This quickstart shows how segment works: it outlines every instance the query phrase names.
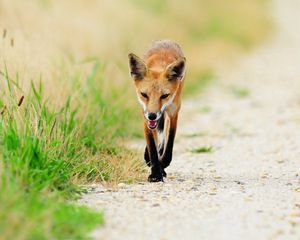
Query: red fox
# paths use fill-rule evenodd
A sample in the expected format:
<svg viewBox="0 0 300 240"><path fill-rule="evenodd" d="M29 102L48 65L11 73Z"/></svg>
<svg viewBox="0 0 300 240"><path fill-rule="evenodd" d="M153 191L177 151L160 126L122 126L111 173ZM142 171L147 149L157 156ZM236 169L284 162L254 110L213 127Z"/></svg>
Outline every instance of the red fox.
<svg viewBox="0 0 300 240"><path fill-rule="evenodd" d="M186 65L186 60L180 47L177 43L169 40L161 40L153 43L142 59L132 53L128 54L129 62L130 74L134 81L138 100L142 107L144 119L144 133L147 145L144 154L144 158L148 166L151 167L151 173L148 178L148 182L158 182L163 180L167 175L164 169L171 164L174 141L176 133L178 115L181 105L181 95L184 82Z"/></svg>

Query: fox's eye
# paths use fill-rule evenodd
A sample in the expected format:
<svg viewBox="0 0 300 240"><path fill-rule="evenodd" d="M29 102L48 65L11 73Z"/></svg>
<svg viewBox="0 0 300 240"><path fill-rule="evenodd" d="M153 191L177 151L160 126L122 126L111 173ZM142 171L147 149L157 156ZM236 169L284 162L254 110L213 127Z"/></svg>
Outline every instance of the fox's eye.
<svg viewBox="0 0 300 240"><path fill-rule="evenodd" d="M145 93L141 92L141 94L144 98L148 99L148 95Z"/></svg>
<svg viewBox="0 0 300 240"><path fill-rule="evenodd" d="M159 98L161 99L165 99L171 94L164 94Z"/></svg>

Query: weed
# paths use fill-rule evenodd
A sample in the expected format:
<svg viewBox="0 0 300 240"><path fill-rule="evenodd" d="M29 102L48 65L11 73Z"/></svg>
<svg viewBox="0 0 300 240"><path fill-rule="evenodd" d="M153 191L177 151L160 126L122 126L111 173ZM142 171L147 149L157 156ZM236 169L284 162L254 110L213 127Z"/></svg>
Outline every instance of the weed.
<svg viewBox="0 0 300 240"><path fill-rule="evenodd" d="M205 69L193 75L188 79L187 79L186 83L184 90L185 94L186 94L190 95L203 90L207 85L211 83L215 76L215 75L212 69Z"/></svg>
<svg viewBox="0 0 300 240"><path fill-rule="evenodd" d="M211 108L208 106L202 106L204 107L200 108L200 112L204 113L208 113L211 112Z"/></svg>
<svg viewBox="0 0 300 240"><path fill-rule="evenodd" d="M250 94L250 90L248 88L242 87L233 87L232 90L233 94L237 97L240 98L244 98L249 96Z"/></svg>
<svg viewBox="0 0 300 240"><path fill-rule="evenodd" d="M213 147L211 146L203 146L205 147L201 147L195 148L190 150L190 152L197 154L208 153L212 153L213 151Z"/></svg>
<svg viewBox="0 0 300 240"><path fill-rule="evenodd" d="M132 182L137 181L138 172L142 178L142 161L138 161L135 153L117 145L111 141L121 134L117 129L109 133L105 128L113 129L110 124L116 125L115 117L119 110L109 106L105 98L101 99L100 110L93 107L94 115L89 115L85 118L78 118L79 111L77 106L71 107L72 98L68 97L62 107L57 109L50 106L48 101L44 97L44 88L42 82L36 84L32 81L30 91L25 95L8 73L7 68L3 77L7 84L3 88L3 94L0 101L5 108L0 118L0 162L1 166L0 179L0 201L6 202L4 216L0 218L0 230L7 239L18 238L18 234L24 234L26 238L47 239L56 238L60 239L71 238L81 238L96 225L102 223L102 214L94 213L86 208L66 203L63 199L75 199L82 190L77 184L95 181L108 181L117 183L121 181ZM93 91L94 86L90 82L89 98L100 98ZM17 232L13 231L6 224L16 224ZM21 225L26 217L30 218L28 225ZM42 221L41 227L37 229L38 221ZM8 219L15 219L13 223ZM15 212L19 213L13 217Z"/></svg>
<svg viewBox="0 0 300 240"><path fill-rule="evenodd" d="M240 129L234 126L230 123L226 122L224 125L231 133L235 134L239 134L240 133Z"/></svg>
<svg viewBox="0 0 300 240"><path fill-rule="evenodd" d="M200 132L198 133L194 133L181 135L184 137L191 138L202 137L208 134L205 132Z"/></svg>

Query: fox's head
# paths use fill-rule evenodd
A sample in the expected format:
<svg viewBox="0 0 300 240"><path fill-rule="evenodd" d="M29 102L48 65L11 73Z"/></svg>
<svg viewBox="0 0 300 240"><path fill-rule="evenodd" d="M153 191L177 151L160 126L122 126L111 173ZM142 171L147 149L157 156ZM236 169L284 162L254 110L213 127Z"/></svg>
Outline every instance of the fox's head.
<svg viewBox="0 0 300 240"><path fill-rule="evenodd" d="M144 116L148 122L148 126L150 129L154 129L157 127L159 119L161 118L164 112L168 107L172 105L174 98L175 98L180 85L184 77L185 71L185 58L181 57L175 60L175 61L164 67L148 67L144 61L137 56L131 53L129 56L129 64L131 77L134 79L137 95L138 100L142 107L143 108Z"/></svg>

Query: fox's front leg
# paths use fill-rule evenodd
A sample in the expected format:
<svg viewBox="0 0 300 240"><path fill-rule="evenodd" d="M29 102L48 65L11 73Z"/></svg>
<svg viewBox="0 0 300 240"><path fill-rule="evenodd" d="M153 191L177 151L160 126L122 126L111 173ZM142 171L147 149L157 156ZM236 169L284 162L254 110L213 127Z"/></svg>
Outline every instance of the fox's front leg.
<svg viewBox="0 0 300 240"><path fill-rule="evenodd" d="M147 145L145 148L144 155L144 159L148 167L151 167L151 163L149 154Z"/></svg>
<svg viewBox="0 0 300 240"><path fill-rule="evenodd" d="M174 143L176 132L177 126L178 112L176 115L170 118L170 124L167 135L168 137L166 145L165 150L161 159L161 161L163 169L169 166L172 160L172 156Z"/></svg>
<svg viewBox="0 0 300 240"><path fill-rule="evenodd" d="M144 125L145 139L146 137L147 147L148 157L149 157L151 165L151 173L148 178L148 181L151 182L156 182L163 181L163 177L162 170L161 162L159 160L156 144L156 140L155 137L157 137L155 133L153 132L157 130L151 130L147 127L147 123L145 123Z"/></svg>
<svg viewBox="0 0 300 240"><path fill-rule="evenodd" d="M151 163L149 155L147 145L145 148L144 154L144 158L146 163L148 167L151 167ZM163 155L164 147L164 143L162 143L159 148L159 153L158 151L159 156L162 156ZM167 175L164 169L162 167L162 173L163 177L167 177Z"/></svg>

